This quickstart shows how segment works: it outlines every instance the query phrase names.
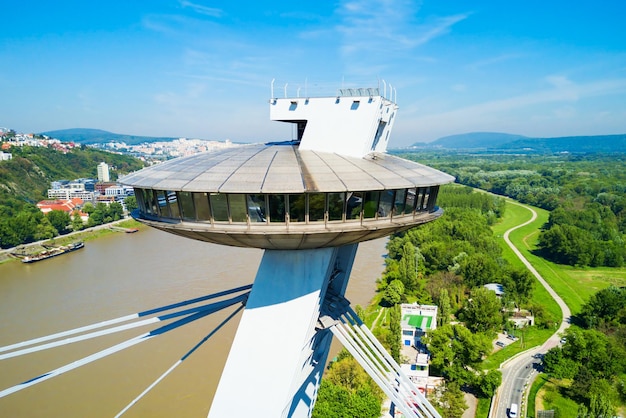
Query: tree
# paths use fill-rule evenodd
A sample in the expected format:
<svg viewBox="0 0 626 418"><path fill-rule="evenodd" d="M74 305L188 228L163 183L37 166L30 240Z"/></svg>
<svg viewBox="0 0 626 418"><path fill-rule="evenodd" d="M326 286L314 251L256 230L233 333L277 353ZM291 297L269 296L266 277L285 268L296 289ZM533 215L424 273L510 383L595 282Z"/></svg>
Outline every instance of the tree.
<svg viewBox="0 0 626 418"><path fill-rule="evenodd" d="M417 257L415 245L407 241L402 247L401 253L401 257L398 264L400 279L404 284L405 290L412 294L413 294L418 290L417 273Z"/></svg>
<svg viewBox="0 0 626 418"><path fill-rule="evenodd" d="M37 241L50 239L58 235L57 229L52 225L47 217L43 217L40 223L36 227L36 231L34 237Z"/></svg>
<svg viewBox="0 0 626 418"><path fill-rule="evenodd" d="M398 279L394 279L388 284L383 292L383 300L387 305L392 307L397 304L400 303L404 295L404 286L403 282Z"/></svg>
<svg viewBox="0 0 626 418"><path fill-rule="evenodd" d="M73 231L78 231L83 229L84 227L83 221L81 217L81 215L79 211L75 211L72 220L71 226Z"/></svg>
<svg viewBox="0 0 626 418"><path fill-rule="evenodd" d="M492 350L491 346L490 339L482 334L473 334L465 327L457 324L453 325L448 324L436 329L428 334L424 339L428 347L431 354L431 366L441 373L449 381L456 382L460 385L475 383L474 370L478 367L484 356Z"/></svg>
<svg viewBox="0 0 626 418"><path fill-rule="evenodd" d="M132 212L134 210L138 208L138 206L137 201L135 196L129 196L124 199L124 203L128 212Z"/></svg>
<svg viewBox="0 0 626 418"><path fill-rule="evenodd" d="M508 277L504 284L505 289L509 296L510 300L513 300L518 307L522 304L530 300L534 288L535 280L527 270L522 270L514 269L509 272Z"/></svg>
<svg viewBox="0 0 626 418"><path fill-rule="evenodd" d="M461 418L464 412L467 408L467 404L465 401L463 392L460 389L459 385L453 382L451 382L446 384L436 402L439 410L441 412L442 418Z"/></svg>
<svg viewBox="0 0 626 418"><path fill-rule="evenodd" d="M450 318L452 314L452 309L450 303L450 299L448 294L448 290L442 287L438 300L439 314L437 317L437 325L440 326L450 323Z"/></svg>
<svg viewBox="0 0 626 418"><path fill-rule="evenodd" d="M465 279L467 284L471 287L478 287L498 279L501 275L501 271L493 257L485 253L477 253L472 256L466 257L461 261L460 273Z"/></svg>
<svg viewBox="0 0 626 418"><path fill-rule="evenodd" d="M500 301L497 297L494 292L483 287L477 287L471 293L471 297L462 310L460 316L468 328L473 332L492 332L499 328L503 322L503 317L501 311L502 306Z"/></svg>
<svg viewBox="0 0 626 418"><path fill-rule="evenodd" d="M597 380L592 383L589 392L589 412L592 417L600 417L607 418L615 416L615 409L611 398L615 398L615 391L608 381L604 380Z"/></svg>
<svg viewBox="0 0 626 418"><path fill-rule="evenodd" d="M44 216L49 220L50 224L54 227L59 234L63 234L66 233L71 220L70 216L67 212L59 210L52 210Z"/></svg>
<svg viewBox="0 0 626 418"><path fill-rule="evenodd" d="M477 377L477 386L481 397L486 398L490 398L494 395L497 388L501 385L502 381L502 375L501 371L497 370L490 370L486 373L481 375Z"/></svg>
<svg viewBox="0 0 626 418"><path fill-rule="evenodd" d="M402 335L401 322L401 308L398 304L390 308L390 332L388 335L388 342L390 350L390 353L394 359L398 362L400 361L401 342Z"/></svg>
<svg viewBox="0 0 626 418"><path fill-rule="evenodd" d="M111 218L111 221L116 221L122 218L123 216L123 207L120 203L116 202L113 202L108 206L107 211L107 216Z"/></svg>
<svg viewBox="0 0 626 418"><path fill-rule="evenodd" d="M620 314L626 307L626 290L612 285L607 288L603 289L592 295L588 302L582 308L579 317L583 325L587 328L591 328L598 327L604 324L617 320Z"/></svg>
<svg viewBox="0 0 626 418"><path fill-rule="evenodd" d="M382 402L382 392L365 372L354 358L343 351L338 357L337 361L331 364L322 381L312 416L318 418L330 418L339 417L346 418L357 417L376 418L380 417Z"/></svg>
<svg viewBox="0 0 626 418"><path fill-rule="evenodd" d="M554 347L546 353L543 359L543 364L545 372L558 379L572 378L577 374L579 367L578 363L564 356L561 347Z"/></svg>

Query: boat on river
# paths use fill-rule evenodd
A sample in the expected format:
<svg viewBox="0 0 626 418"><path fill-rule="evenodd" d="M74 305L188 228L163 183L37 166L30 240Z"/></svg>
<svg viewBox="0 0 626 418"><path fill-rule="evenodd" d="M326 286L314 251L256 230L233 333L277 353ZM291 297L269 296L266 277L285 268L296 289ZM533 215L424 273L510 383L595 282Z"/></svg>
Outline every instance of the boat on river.
<svg viewBox="0 0 626 418"><path fill-rule="evenodd" d="M75 251L84 247L84 243L81 241L73 243L64 246L52 247L38 253L31 255L24 256L21 260L24 263L31 263L47 259L71 252Z"/></svg>

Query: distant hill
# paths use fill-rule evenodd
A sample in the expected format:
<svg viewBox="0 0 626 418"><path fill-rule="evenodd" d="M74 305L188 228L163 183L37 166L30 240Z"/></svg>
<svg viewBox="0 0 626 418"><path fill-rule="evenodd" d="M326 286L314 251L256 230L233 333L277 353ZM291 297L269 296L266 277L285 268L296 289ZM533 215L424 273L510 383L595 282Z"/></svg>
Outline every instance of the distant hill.
<svg viewBox="0 0 626 418"><path fill-rule="evenodd" d="M518 135L503 133L477 132L443 137L429 143L415 143L408 148L419 149L437 149L466 150L490 152L503 152L512 153L516 152L533 153L556 153L560 152L581 153L609 153L613 152L626 153L626 134L589 136L580 136L545 138L532 138Z"/></svg>
<svg viewBox="0 0 626 418"><path fill-rule="evenodd" d="M429 143L415 143L412 147L433 147L451 149L479 148L483 149L498 148L507 143L526 138L525 136L504 133L486 132L477 132L475 133L469 133L454 135L443 137Z"/></svg>
<svg viewBox="0 0 626 418"><path fill-rule="evenodd" d="M179 138L169 137L159 137L139 136L119 134L97 129L78 128L70 129L50 131L40 133L43 135L58 139L64 142L72 142L82 144L92 144L112 142L123 142L129 145L135 145L143 143L166 141L171 141Z"/></svg>

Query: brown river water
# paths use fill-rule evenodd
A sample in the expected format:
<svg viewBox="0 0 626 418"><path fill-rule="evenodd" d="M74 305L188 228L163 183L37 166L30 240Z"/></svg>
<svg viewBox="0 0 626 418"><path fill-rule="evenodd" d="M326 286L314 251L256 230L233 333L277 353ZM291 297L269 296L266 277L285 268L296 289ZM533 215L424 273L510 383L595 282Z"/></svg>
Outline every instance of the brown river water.
<svg viewBox="0 0 626 418"><path fill-rule="evenodd" d="M150 309L251 283L261 260L262 251L219 246L178 237L153 229L143 229L137 234L118 233L87 242L84 249L33 264L11 262L0 265L0 346L6 345ZM204 337L233 310L228 309L102 359L7 396L0 399L0 417L113 417ZM238 322L237 317L212 337L128 411L123 417L206 417ZM0 361L0 391L160 326L154 325ZM375 282L383 270L386 238L360 244L347 292L353 306L368 304L375 292ZM338 344L333 344L333 352L338 350Z"/></svg>

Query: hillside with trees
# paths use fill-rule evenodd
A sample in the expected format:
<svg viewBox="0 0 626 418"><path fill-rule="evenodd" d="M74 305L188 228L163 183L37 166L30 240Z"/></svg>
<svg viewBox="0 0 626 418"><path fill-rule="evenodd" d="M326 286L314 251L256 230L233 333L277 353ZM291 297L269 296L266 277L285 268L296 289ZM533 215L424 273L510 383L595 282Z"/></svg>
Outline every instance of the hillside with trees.
<svg viewBox="0 0 626 418"><path fill-rule="evenodd" d="M7 248L17 245L50 238L69 231L55 228L64 222L63 215L55 213L45 217L35 205L37 202L46 198L51 181L64 179L97 178L97 164L103 161L112 166L112 175L114 179L120 174L140 169L144 166L141 161L129 156L110 153L85 147L74 148L71 152L65 153L49 148L24 146L11 148L12 160L0 161L0 248ZM120 208L105 209L96 207L92 210L102 215L102 219L115 219Z"/></svg>

